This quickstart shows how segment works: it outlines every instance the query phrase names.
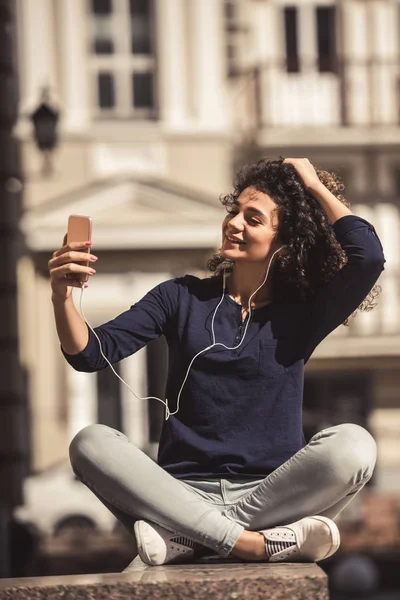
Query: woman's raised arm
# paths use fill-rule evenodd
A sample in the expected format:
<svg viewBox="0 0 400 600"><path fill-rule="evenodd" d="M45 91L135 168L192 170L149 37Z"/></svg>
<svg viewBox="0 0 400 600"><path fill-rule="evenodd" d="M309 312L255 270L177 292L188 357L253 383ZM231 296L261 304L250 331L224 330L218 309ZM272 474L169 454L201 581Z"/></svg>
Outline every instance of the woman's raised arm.
<svg viewBox="0 0 400 600"><path fill-rule="evenodd" d="M287 158L284 162L292 165L302 180L305 187L314 197L318 201L332 225L343 216L352 215L352 211L333 194L332 194L320 180L313 166L309 160L305 158Z"/></svg>
<svg viewBox="0 0 400 600"><path fill-rule="evenodd" d="M57 333L62 347L65 352L72 355L80 353L86 346L88 342L88 330L86 324L76 309L73 302L72 291L74 287L82 287L79 278L82 274L94 275L95 269L79 263L86 263L88 259L87 249L91 242L66 244L66 235L61 249L54 252L48 264L52 294L52 299ZM98 257L89 254L89 260L94 263Z"/></svg>

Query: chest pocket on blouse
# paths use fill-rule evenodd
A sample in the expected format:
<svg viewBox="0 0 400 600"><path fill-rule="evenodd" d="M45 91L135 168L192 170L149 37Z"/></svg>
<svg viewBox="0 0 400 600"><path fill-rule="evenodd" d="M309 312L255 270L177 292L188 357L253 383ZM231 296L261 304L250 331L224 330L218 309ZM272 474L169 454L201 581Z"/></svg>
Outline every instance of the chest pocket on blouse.
<svg viewBox="0 0 400 600"><path fill-rule="evenodd" d="M259 358L258 373L263 377L269 379L273 379L283 375L286 371L285 367L277 362L277 340L269 340L267 341L261 341L260 344Z"/></svg>

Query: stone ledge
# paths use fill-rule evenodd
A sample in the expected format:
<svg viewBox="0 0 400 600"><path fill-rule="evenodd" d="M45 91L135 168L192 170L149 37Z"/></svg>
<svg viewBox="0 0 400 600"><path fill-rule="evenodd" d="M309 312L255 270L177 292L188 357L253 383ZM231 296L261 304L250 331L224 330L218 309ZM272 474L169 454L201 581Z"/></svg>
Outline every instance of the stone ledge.
<svg viewBox="0 0 400 600"><path fill-rule="evenodd" d="M236 563L232 562L202 565L197 564L148 567L142 563L130 565L129 572L117 574L104 574L59 576L0 580L0 600L122 600L133 598L144 600L211 600L292 600L329 600L326 574L316 564L298 563L284 564Z"/></svg>

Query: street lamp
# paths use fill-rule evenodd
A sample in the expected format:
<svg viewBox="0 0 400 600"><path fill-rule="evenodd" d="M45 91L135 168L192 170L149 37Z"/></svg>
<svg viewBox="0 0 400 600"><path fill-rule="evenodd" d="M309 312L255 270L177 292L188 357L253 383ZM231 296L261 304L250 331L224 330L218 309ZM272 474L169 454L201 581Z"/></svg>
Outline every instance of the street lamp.
<svg viewBox="0 0 400 600"><path fill-rule="evenodd" d="M44 161L43 162L42 174L46 177L50 176L53 172L51 160L51 154L57 145L58 141L57 129L57 125L59 118L59 112L50 106L49 101L49 91L45 87L42 92L41 103L37 108L30 116L34 129L34 137L37 147L43 154Z"/></svg>

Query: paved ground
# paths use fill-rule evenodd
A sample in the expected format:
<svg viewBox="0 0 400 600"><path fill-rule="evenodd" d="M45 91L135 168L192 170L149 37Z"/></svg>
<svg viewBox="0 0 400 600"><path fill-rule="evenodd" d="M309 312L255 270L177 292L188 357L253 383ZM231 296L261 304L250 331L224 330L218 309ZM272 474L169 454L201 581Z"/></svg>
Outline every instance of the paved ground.
<svg viewBox="0 0 400 600"><path fill-rule="evenodd" d="M0 580L0 600L95 600L123 600L136 597L142 600L210 600L295 600L328 600L327 578L321 569L314 564L254 564L237 562L209 564L199 564L151 567L136 562L123 574L109 574L58 576L35 578L7 579Z"/></svg>

